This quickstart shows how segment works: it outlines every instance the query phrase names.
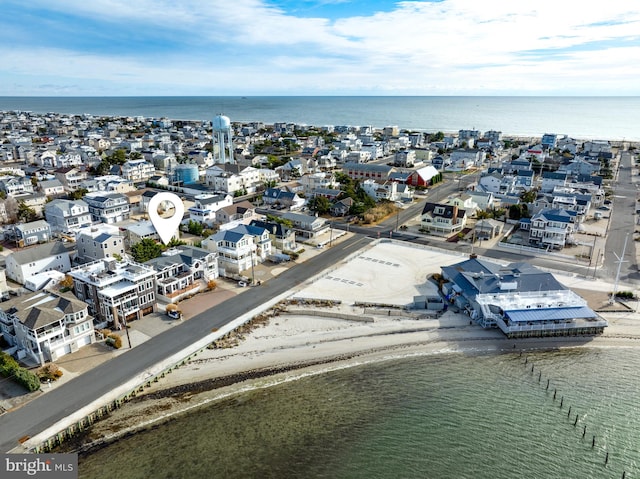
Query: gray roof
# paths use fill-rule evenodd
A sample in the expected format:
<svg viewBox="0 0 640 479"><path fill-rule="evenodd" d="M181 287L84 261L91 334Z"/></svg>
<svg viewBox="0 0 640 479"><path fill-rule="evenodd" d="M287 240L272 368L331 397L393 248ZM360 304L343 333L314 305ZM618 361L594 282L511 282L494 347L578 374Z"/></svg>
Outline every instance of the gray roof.
<svg viewBox="0 0 640 479"><path fill-rule="evenodd" d="M29 231L38 228L50 229L50 226L48 222L44 220L37 220L32 222L26 223L15 224L13 228L22 232Z"/></svg>
<svg viewBox="0 0 640 479"><path fill-rule="evenodd" d="M65 314L69 314L79 312L87 309L87 304L76 298L72 293L50 292L36 292L11 299L11 300L1 303L0 307L9 314L14 314L28 329L35 330L61 320Z"/></svg>
<svg viewBox="0 0 640 479"><path fill-rule="evenodd" d="M61 241L57 241L43 244L18 251L15 251L9 255L16 263L22 265L41 260L48 257L63 254L68 254L68 251Z"/></svg>
<svg viewBox="0 0 640 479"><path fill-rule="evenodd" d="M442 268L443 274L457 285L466 297L473 297L478 294L502 293L501 284L505 282L517 282L517 292L539 292L565 290L566 288L560 283L555 278L551 273L544 272L527 263L521 262L513 263L505 267L476 258L472 258L463 262Z"/></svg>
<svg viewBox="0 0 640 479"><path fill-rule="evenodd" d="M202 260L212 253L206 249L185 245L181 245L176 248L165 252L159 257L150 260L145 263L153 267L157 270L159 270L177 263L183 263L187 265L192 265L195 261Z"/></svg>

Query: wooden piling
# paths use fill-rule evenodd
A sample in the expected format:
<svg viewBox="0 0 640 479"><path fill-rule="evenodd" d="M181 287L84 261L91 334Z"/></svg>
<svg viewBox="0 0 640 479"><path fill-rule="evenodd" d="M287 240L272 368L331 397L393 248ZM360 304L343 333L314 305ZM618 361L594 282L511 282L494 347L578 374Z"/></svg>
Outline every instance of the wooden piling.
<svg viewBox="0 0 640 479"><path fill-rule="evenodd" d="M583 429L583 432L582 437L584 438L586 434L586 424Z"/></svg>
<svg viewBox="0 0 640 479"><path fill-rule="evenodd" d="M550 379L547 380L546 390L547 390L549 389Z"/></svg>
<svg viewBox="0 0 640 479"><path fill-rule="evenodd" d="M541 380L541 372L540 370L538 381L539 383Z"/></svg>
<svg viewBox="0 0 640 479"><path fill-rule="evenodd" d="M561 397L560 408L564 407L563 406L563 396Z"/></svg>
<svg viewBox="0 0 640 479"><path fill-rule="evenodd" d="M554 391L553 399L555 402L557 391L555 388Z"/></svg>
<svg viewBox="0 0 640 479"><path fill-rule="evenodd" d="M571 407L570 405L568 412L567 417L570 417L571 411Z"/></svg>
<svg viewBox="0 0 640 479"><path fill-rule="evenodd" d="M596 447L595 446L596 437L597 436L593 435L592 442L592 448Z"/></svg>
<svg viewBox="0 0 640 479"><path fill-rule="evenodd" d="M578 416L576 413L576 417L574 423L574 428L577 424L578 420Z"/></svg>
<svg viewBox="0 0 640 479"><path fill-rule="evenodd" d="M607 451L605 458L605 465L607 465L608 464L609 454Z"/></svg>

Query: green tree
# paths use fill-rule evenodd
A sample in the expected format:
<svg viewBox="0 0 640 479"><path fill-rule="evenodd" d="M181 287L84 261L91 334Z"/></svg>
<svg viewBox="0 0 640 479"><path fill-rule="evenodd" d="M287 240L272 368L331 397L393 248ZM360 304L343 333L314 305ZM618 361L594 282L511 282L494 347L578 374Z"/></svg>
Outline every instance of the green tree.
<svg viewBox="0 0 640 479"><path fill-rule="evenodd" d="M140 263L143 263L151 259L158 257L162 254L163 248L154 240L149 238L145 238L131 247L131 255L133 256L134 260Z"/></svg>
<svg viewBox="0 0 640 479"><path fill-rule="evenodd" d="M35 220L38 216L33 208L26 205L24 201L20 201L18 207L18 211L17 215L19 219L25 222L30 222Z"/></svg>
<svg viewBox="0 0 640 479"><path fill-rule="evenodd" d="M85 188L80 188L68 194L68 198L71 200L79 200L83 198L88 192L89 191Z"/></svg>
<svg viewBox="0 0 640 479"><path fill-rule="evenodd" d="M538 191L536 190L538 189L530 189L532 190L525 191L521 193L520 198L523 203L532 203L536 200Z"/></svg>
<svg viewBox="0 0 640 479"><path fill-rule="evenodd" d="M188 234L189 233L193 235L201 236L204 229L204 226L200 223L196 221L192 220L189 220L187 227Z"/></svg>
<svg viewBox="0 0 640 479"><path fill-rule="evenodd" d="M328 213L331 206L331 202L327 198L323 196L315 196L309 200L308 205L309 209L321 215Z"/></svg>

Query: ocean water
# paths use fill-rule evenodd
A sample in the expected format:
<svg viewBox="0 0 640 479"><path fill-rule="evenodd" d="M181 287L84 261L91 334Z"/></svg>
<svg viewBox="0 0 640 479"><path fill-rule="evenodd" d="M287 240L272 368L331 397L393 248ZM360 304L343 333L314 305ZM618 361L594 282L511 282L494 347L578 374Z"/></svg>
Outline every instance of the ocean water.
<svg viewBox="0 0 640 479"><path fill-rule="evenodd" d="M631 478L640 476L640 454L638 436L640 429L640 384L637 380L640 352L635 349L607 349L585 348L550 352L492 355L451 354L394 359L321 374L242 394L207 406L157 427L119 441L80 460L81 478L103 478L108 471L122 478L452 478L460 479L565 478Z"/></svg>
<svg viewBox="0 0 640 479"><path fill-rule="evenodd" d="M408 130L435 132L456 132L461 129L497 130L509 135L540 136L545 133L565 134L580 139L626 140L639 141L640 137L640 97L0 97L0 110L31 111L41 113L50 112L120 116L166 117L173 119L210 120L217 114L225 114L233 121L291 122L310 125L370 125L376 127L395 125Z"/></svg>

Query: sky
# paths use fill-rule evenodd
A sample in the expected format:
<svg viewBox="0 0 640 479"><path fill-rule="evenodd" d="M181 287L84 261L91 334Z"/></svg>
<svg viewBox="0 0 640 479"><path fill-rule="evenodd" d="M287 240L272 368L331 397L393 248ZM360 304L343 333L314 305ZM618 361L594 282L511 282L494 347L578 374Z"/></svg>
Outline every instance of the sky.
<svg viewBox="0 0 640 479"><path fill-rule="evenodd" d="M150 96L391 95L552 95L599 96L640 95L640 11L636 1L577 2L569 0L435 0L425 1L329 0L0 0L0 96Z"/></svg>

